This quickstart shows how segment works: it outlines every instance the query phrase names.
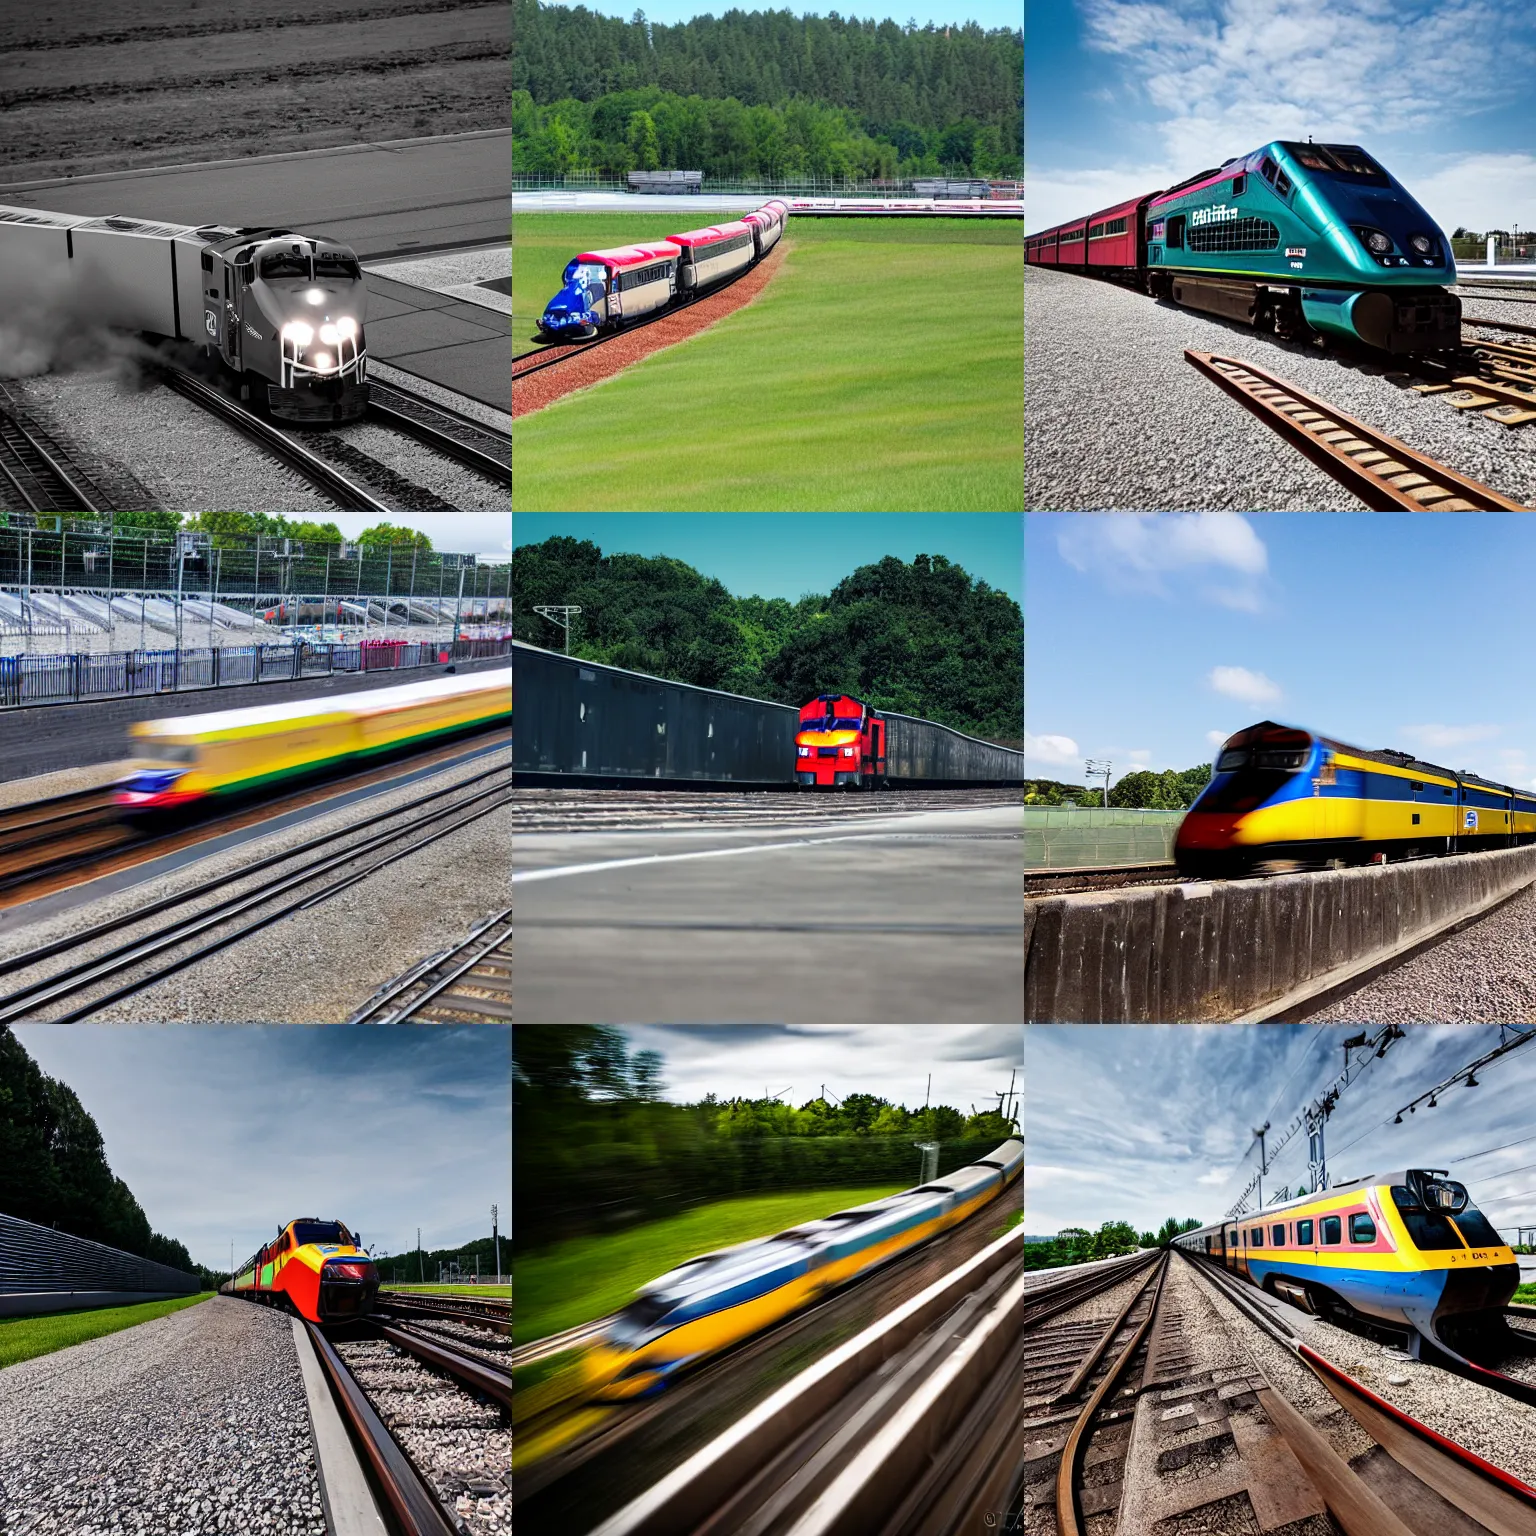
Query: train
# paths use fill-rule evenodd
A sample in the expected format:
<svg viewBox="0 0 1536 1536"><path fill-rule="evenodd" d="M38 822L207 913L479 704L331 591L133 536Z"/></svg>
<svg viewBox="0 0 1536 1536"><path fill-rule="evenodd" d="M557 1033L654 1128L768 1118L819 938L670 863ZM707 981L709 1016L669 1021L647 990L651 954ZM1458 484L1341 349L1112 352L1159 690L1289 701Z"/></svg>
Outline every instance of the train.
<svg viewBox="0 0 1536 1536"><path fill-rule="evenodd" d="M1284 339L1344 338L1390 354L1415 354L1457 349L1461 343L1461 301L1446 287L1456 281L1455 257L1444 232L1401 184L1360 146L1274 141L1167 188L1148 192L1026 238L1026 262L1120 279L1156 297L1275 333Z"/></svg>
<svg viewBox="0 0 1536 1536"><path fill-rule="evenodd" d="M877 709L849 694L821 694L801 706L795 739L795 783L802 787L888 788L905 780L939 783L1007 786L1023 782L1023 753L975 738L936 723Z"/></svg>
<svg viewBox="0 0 1536 1536"><path fill-rule="evenodd" d="M307 1321L323 1325L350 1322L371 1313L380 1286L375 1264L360 1242L341 1221L312 1218L298 1218L283 1227L218 1288L221 1294L241 1297L296 1313Z"/></svg>
<svg viewBox="0 0 1536 1536"><path fill-rule="evenodd" d="M114 785L113 800L120 816L129 821L158 821L239 795L286 785L300 777L494 723L511 712L511 667L378 689L133 723L129 733L136 752L128 773Z"/></svg>
<svg viewBox="0 0 1536 1536"><path fill-rule="evenodd" d="M1444 1177L1444 1169L1409 1169L1361 1177L1191 1231L1173 1240L1182 1251L1220 1265L1283 1300L1330 1321L1380 1327L1407 1334L1410 1351L1417 1358L1423 1341L1456 1354L1467 1333L1499 1322L1520 1281L1516 1255L1472 1202L1465 1185Z"/></svg>
<svg viewBox="0 0 1536 1536"><path fill-rule="evenodd" d="M1536 793L1426 762L1402 751L1361 749L1305 729L1262 721L1227 738L1217 755L1212 776L1182 820L1175 835L1174 860L1181 875L1197 879L1241 876L1276 868L1375 863L1514 847L1536 841Z"/></svg>
<svg viewBox="0 0 1536 1536"><path fill-rule="evenodd" d="M369 397L365 321L367 290L354 249L328 237L272 227L190 226L117 216L89 217L0 205L0 274L8 288L36 289L85 321L196 345L241 398L284 422L309 423L354 420L365 414Z"/></svg>
<svg viewBox="0 0 1536 1536"><path fill-rule="evenodd" d="M778 243L790 212L782 199L771 199L759 209L737 220L624 247L581 253L565 267L561 290L549 301L537 325L542 339L551 342L588 340L687 299L738 274L761 259Z"/></svg>
<svg viewBox="0 0 1536 1536"><path fill-rule="evenodd" d="M641 1288L637 1298L612 1317L582 1359L587 1395L603 1402L654 1396L681 1374L960 1223L1019 1181L1023 1166L1023 1141L1012 1137L982 1159L923 1185L771 1235L692 1258Z"/></svg>

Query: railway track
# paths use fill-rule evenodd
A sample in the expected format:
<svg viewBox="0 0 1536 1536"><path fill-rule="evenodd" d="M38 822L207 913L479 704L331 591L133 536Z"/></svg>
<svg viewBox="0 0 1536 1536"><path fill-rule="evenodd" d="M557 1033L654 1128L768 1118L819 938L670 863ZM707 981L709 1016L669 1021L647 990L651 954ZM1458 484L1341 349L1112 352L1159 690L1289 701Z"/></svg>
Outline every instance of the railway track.
<svg viewBox="0 0 1536 1536"><path fill-rule="evenodd" d="M115 510L109 499L72 464L66 452L39 426L18 409L0 409L0 487L9 492L6 498L17 503L12 510L51 513L107 512Z"/></svg>
<svg viewBox="0 0 1536 1536"><path fill-rule="evenodd" d="M511 485L511 438L462 413L394 385L381 383L377 379L370 381L371 401L367 418L416 438L431 448L499 484Z"/></svg>
<svg viewBox="0 0 1536 1536"><path fill-rule="evenodd" d="M1083 891L1106 890L1134 886L1179 883L1182 878L1170 860L1139 864L1025 869L1025 895L1061 895Z"/></svg>
<svg viewBox="0 0 1536 1536"><path fill-rule="evenodd" d="M417 1022L464 1023L512 1020L512 911L510 907L479 924L460 944L426 959L383 988L349 1019L349 1023L394 1023Z"/></svg>
<svg viewBox="0 0 1536 1536"><path fill-rule="evenodd" d="M424 1317L451 1320L511 1336L512 1304L509 1298L382 1290L377 1295L377 1304L383 1310L399 1317Z"/></svg>
<svg viewBox="0 0 1536 1536"><path fill-rule="evenodd" d="M0 961L0 978L32 976L0 997L0 1022L47 1018L56 1022L76 1021L169 977L285 917L322 902L361 879L490 814L507 801L511 768L502 764L260 859L245 864L236 883L271 869L268 880L232 892L228 876L207 880L145 904L126 916L104 921ZM137 932L150 919L163 916L168 920ZM64 965L47 970L47 963L63 957Z"/></svg>
<svg viewBox="0 0 1536 1536"><path fill-rule="evenodd" d="M1027 1356L1025 1422L1032 1455L1023 1529L1044 1536L1086 1536L1089 1531L1225 1530L1262 1533L1343 1530L1351 1536L1438 1536L1449 1531L1519 1536L1536 1528L1536 1491L1392 1406L1295 1335L1229 1275L1170 1255L1085 1316L1065 1317L1038 1335ZM1320 1408L1319 1383L1353 1423ZM1242 1330L1250 1322L1285 1353L1279 1356ZM1237 1321L1214 1304L1208 1285L1240 1314Z"/></svg>

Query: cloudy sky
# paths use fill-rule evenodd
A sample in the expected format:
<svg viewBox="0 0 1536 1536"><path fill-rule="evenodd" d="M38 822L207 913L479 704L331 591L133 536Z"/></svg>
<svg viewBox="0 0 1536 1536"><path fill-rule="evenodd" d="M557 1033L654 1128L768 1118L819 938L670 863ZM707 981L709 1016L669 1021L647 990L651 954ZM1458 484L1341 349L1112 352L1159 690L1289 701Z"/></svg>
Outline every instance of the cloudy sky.
<svg viewBox="0 0 1536 1536"><path fill-rule="evenodd" d="M1011 1073L1022 1064L1022 1029L1018 1026L919 1025L837 1025L625 1026L632 1051L655 1050L662 1054L665 1097L674 1102L694 1102L713 1091L719 1098L781 1096L784 1102L798 1106L818 1096L823 1086L838 1099L854 1092L872 1093L915 1111L923 1106L928 1074L932 1074L932 1103L952 1106L963 1113L997 1107L997 1094L1008 1091Z"/></svg>
<svg viewBox="0 0 1536 1536"><path fill-rule="evenodd" d="M513 537L518 545L537 543L556 535L593 540L605 554L668 555L718 580L734 595L795 600L808 593L826 593L856 567L892 555L909 563L918 553L941 555L1018 601L1022 596L1023 521L1018 513L927 514L879 513L668 513L523 513L515 518Z"/></svg>
<svg viewBox="0 0 1536 1536"><path fill-rule="evenodd" d="M219 1270L250 1255L278 1226L298 1216L338 1217L378 1253L414 1249L418 1223L424 1248L449 1247L491 1234L491 1203L498 1203L502 1236L510 1227L510 1034L498 1027L100 1026L77 1024L17 1026L14 1033L44 1072L67 1083L98 1123L112 1169L136 1195L155 1229L186 1244L194 1260Z"/></svg>
<svg viewBox="0 0 1536 1536"><path fill-rule="evenodd" d="M1536 228L1536 148L1529 129L1536 103L1536 7L1524 0L1253 0L1048 0L1030 7L1026 54L1027 227L1033 231L1176 182L1278 138L1359 144L1384 164L1445 228Z"/></svg>
<svg viewBox="0 0 1536 1536"><path fill-rule="evenodd" d="M456 553L475 553L483 556L506 559L511 549L511 521L509 512L487 513L417 513L401 511L391 513L386 520L376 514L336 512L322 516L319 521L335 521L344 538L352 539L362 530L383 520L424 532L432 539L434 549Z"/></svg>
<svg viewBox="0 0 1536 1536"><path fill-rule="evenodd" d="M1527 705L1523 659L1536 652L1536 622L1526 573L1536 564L1536 520L1516 517L1425 518L1409 515L1275 514L1032 515L1027 518L1026 756L1029 773L1081 784L1083 756L1112 760L1114 779L1133 768L1183 769L1209 761L1225 736L1266 718L1311 729L1361 747L1398 749L1525 788L1536 783L1536 722ZM1447 570L1476 570L1476 583L1446 581Z"/></svg>
<svg viewBox="0 0 1536 1536"><path fill-rule="evenodd" d="M1078 1026L1029 1026L1026 1035L1026 1228L1047 1236L1071 1225L1095 1229L1105 1220L1127 1220L1139 1231L1154 1230L1169 1216L1220 1220L1247 1186L1259 1164L1253 1129L1270 1121L1271 1172L1265 1180L1266 1197L1307 1184L1307 1138L1302 1130L1275 1156L1277 1141L1297 1115L1344 1068L1343 1040L1358 1031L1342 1026ZM1536 1041L1478 1073L1478 1087L1453 1086L1434 1110L1424 1106L1394 1125L1399 1109L1500 1043L1497 1026L1413 1026L1344 1090L1324 1132L1332 1181L1409 1167L1446 1167L1499 1229L1536 1221Z"/></svg>

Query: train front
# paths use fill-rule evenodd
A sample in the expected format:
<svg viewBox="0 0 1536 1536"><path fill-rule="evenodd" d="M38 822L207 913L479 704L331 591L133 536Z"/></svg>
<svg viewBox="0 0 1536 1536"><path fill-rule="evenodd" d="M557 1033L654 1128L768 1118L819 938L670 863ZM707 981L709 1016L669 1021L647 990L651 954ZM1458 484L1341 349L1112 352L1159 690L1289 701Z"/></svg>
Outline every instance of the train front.
<svg viewBox="0 0 1536 1536"><path fill-rule="evenodd" d="M1180 874L1190 878L1217 878L1248 873L1260 862L1279 857L1304 861L1326 856L1330 833L1343 829L1330 827L1327 812L1331 808L1320 792L1337 779L1325 747L1312 733L1266 721L1232 735L1219 750L1211 779L1180 823L1173 854Z"/></svg>
<svg viewBox="0 0 1536 1536"><path fill-rule="evenodd" d="M302 1314L323 1324L349 1321L367 1315L373 1308L379 1287L376 1267L355 1236L339 1221L303 1219L292 1223L290 1247L283 1270L289 1295Z"/></svg>
<svg viewBox="0 0 1536 1536"><path fill-rule="evenodd" d="M123 821L156 822L193 807L207 798L208 784L201 760L201 742L174 720L135 722L129 729L134 752L127 774L113 785L113 803Z"/></svg>
<svg viewBox="0 0 1536 1536"><path fill-rule="evenodd" d="M802 706L796 736L796 781L799 786L826 787L858 784L866 709L861 702L848 696L827 694L818 696Z"/></svg>
<svg viewBox="0 0 1536 1536"><path fill-rule="evenodd" d="M549 302L538 323L540 334L546 342L566 342L594 338L607 319L606 299L609 276L608 268L589 253L573 258L565 269L560 290Z"/></svg>
<svg viewBox="0 0 1536 1536"><path fill-rule="evenodd" d="M246 365L268 380L267 401L272 416L300 423L360 419L368 405L365 332L366 286L354 252L346 246L321 238L286 236L266 241L251 254L248 308L258 311L254 324L247 313L244 334ZM255 366L258 348L262 365Z"/></svg>

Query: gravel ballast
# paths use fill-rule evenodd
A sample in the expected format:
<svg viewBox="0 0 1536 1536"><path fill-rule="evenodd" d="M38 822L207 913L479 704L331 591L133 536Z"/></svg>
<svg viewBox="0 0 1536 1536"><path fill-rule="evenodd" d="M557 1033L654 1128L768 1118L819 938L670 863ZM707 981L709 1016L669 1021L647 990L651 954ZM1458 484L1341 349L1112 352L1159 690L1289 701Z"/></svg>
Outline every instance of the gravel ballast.
<svg viewBox="0 0 1536 1536"><path fill-rule="evenodd" d="M233 1298L217 1297L171 1315L0 1370L0 1528L29 1536L100 1536L121 1532L152 1536L249 1536L323 1536L326 1530L304 1390L288 1317Z"/></svg>
<svg viewBox="0 0 1536 1536"><path fill-rule="evenodd" d="M1457 411L1440 397L1419 395L1319 350L1162 302L1108 282L1031 266L1025 278L1026 505L1029 510L1187 510L1292 511L1365 510L1357 499L1183 358L1185 348L1239 358L1515 500L1536 506L1536 427L1515 429ZM1532 306L1464 294L1467 313L1531 324Z"/></svg>

